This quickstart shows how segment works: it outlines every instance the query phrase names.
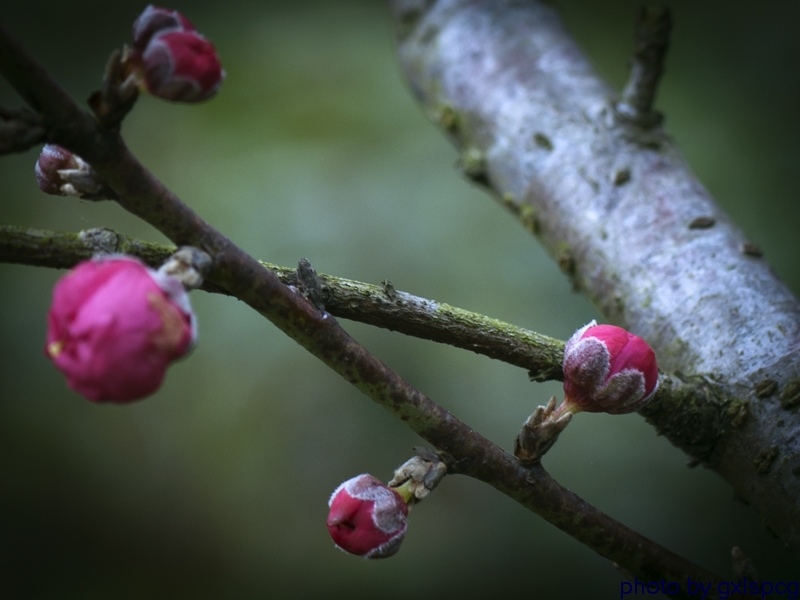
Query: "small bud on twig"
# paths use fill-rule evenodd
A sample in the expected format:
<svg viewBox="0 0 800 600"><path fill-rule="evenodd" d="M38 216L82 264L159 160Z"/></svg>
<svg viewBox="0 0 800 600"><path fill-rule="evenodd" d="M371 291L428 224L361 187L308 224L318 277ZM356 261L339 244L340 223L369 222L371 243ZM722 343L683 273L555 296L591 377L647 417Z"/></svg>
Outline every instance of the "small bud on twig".
<svg viewBox="0 0 800 600"><path fill-rule="evenodd" d="M643 339L615 326L609 325L598 325L593 321L573 334L565 347L563 367L565 400L556 412L557 417L566 410L573 413L582 411L615 414L634 412L653 397L658 387L658 370L655 353Z"/></svg>
<svg viewBox="0 0 800 600"><path fill-rule="evenodd" d="M556 408L556 397L551 398L546 408L541 406L528 418L515 442L515 455L523 466L534 466L553 445L574 414L581 411L620 414L636 411L654 396L658 386L658 369L654 352L644 340L616 326L598 325L593 321L573 334L565 347L563 364L565 400Z"/></svg>
<svg viewBox="0 0 800 600"><path fill-rule="evenodd" d="M91 166L78 156L63 147L53 144L46 144L43 149L36 163L35 172L38 186L44 192L51 195L68 196L73 196L89 200L97 200L116 199L116 194L94 170Z"/></svg>
<svg viewBox="0 0 800 600"><path fill-rule="evenodd" d="M538 463L556 442L560 434L566 427L572 419L572 412L553 417L556 407L556 397L552 396L546 407L539 406L524 424L515 441L514 454L522 465L528 467Z"/></svg>
<svg viewBox="0 0 800 600"><path fill-rule="evenodd" d="M402 495L409 504L414 504L426 498L438 485L447 473L447 466L434 452L426 451L408 460L395 471L393 478L388 485Z"/></svg>
<svg viewBox="0 0 800 600"><path fill-rule="evenodd" d="M327 520L328 530L337 547L346 552L367 558L385 558L393 555L398 551L405 534L407 523L408 506L399 493L383 484L376 478L367 474L362 474L343 483L334 491L329 501L330 510Z"/></svg>
<svg viewBox="0 0 800 600"><path fill-rule="evenodd" d="M132 68L138 73L143 90L157 97L176 102L195 103L209 99L218 92L225 75L213 44L196 31L193 24L180 13L149 5L133 25L133 53L131 58Z"/></svg>
<svg viewBox="0 0 800 600"><path fill-rule="evenodd" d="M196 289L202 286L204 278L210 270L213 262L210 256L201 250L190 246L182 246L159 268L158 273L173 277L180 281L186 290Z"/></svg>
<svg viewBox="0 0 800 600"><path fill-rule="evenodd" d="M97 118L104 126L114 129L118 129L122 120L133 107L138 97L139 91L139 79L132 69L130 47L124 46L122 50L116 50L111 54L107 63L102 82L101 90L94 93L87 99Z"/></svg>

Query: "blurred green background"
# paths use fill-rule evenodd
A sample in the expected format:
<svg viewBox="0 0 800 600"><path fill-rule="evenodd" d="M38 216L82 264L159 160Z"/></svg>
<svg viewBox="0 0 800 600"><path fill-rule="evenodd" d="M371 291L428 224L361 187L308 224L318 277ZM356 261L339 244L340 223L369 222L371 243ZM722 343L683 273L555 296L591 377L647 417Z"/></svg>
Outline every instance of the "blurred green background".
<svg viewBox="0 0 800 600"><path fill-rule="evenodd" d="M197 292L191 296L200 321L200 344L189 358L173 366L157 395L128 407L93 405L70 391L42 352L50 289L62 272L0 263L0 598L218 598L498 596L618 597L620 577L606 561L487 486L464 477L448 477L432 497L414 510L402 550L392 559L370 563L335 550L325 527L328 496L339 482L365 471L385 480L421 440L239 301ZM175 6L216 44L228 75L219 97L203 105L180 107L145 96L124 123L125 139L145 164L192 207L254 256L287 266L306 256L318 271L374 283L389 278L398 289L476 311L563 339L597 314L518 223L455 171L456 152L414 105L395 64L391 23L384 2L176 2ZM667 114L667 126L699 177L745 230L796 294L800 289L796 163L800 130L796 2L685 2L673 2L674 35L658 106ZM544 462L558 480L610 515L706 567L729 576L730 548L738 544L754 558L764 580L797 578L797 564L714 472L685 467L686 457L636 416L579 415ZM560 387L529 383L524 371L466 352L345 321L353 335L421 390L506 449L529 413ZM82 99L96 88L108 53L125 42L143 2L3 0L2 19L70 92ZM45 196L36 187L33 172L37 151L0 159L0 222L61 230L106 226L156 242L164 238L114 205ZM637 1L558 0L555 4L602 74L619 90L625 79ZM0 81L0 103L17 106L18 98Z"/></svg>

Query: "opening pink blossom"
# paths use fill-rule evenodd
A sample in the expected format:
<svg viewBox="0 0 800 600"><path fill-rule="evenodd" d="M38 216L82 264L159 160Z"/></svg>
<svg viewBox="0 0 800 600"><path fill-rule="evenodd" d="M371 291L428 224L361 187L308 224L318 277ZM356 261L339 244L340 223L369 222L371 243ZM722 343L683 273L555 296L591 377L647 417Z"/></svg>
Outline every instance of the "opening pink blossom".
<svg viewBox="0 0 800 600"><path fill-rule="evenodd" d="M188 351L196 335L193 315L185 292L178 281L154 272L134 258L117 256L101 258L81 263L59 280L54 289L52 305L48 313L48 327L45 353L66 377L69 387L92 401L127 402L139 399L153 393L161 386L168 365Z"/></svg>

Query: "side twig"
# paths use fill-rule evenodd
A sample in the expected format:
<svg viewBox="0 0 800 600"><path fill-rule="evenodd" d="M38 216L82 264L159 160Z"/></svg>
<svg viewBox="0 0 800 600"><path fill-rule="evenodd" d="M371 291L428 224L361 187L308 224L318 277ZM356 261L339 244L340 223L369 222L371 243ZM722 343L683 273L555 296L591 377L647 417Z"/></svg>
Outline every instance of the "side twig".
<svg viewBox="0 0 800 600"><path fill-rule="evenodd" d="M658 85L664 69L664 60L667 52L671 25L671 19L669 9L665 7L641 7L636 24L636 49L631 62L629 79L623 91L621 100L617 107L617 111L620 116L643 128L648 129L662 122L662 115L652 109Z"/></svg>

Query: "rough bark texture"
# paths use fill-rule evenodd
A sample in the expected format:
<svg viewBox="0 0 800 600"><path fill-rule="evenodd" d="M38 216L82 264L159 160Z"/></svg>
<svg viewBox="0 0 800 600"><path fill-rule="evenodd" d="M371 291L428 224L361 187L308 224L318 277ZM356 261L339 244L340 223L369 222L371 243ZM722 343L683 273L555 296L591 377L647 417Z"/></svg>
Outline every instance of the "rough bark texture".
<svg viewBox="0 0 800 600"><path fill-rule="evenodd" d="M660 128L644 129L617 116L613 91L599 78L550 7L537 2L514 0L393 0L400 60L414 94L431 116L457 142L466 174L490 189L548 249L580 291L586 294L606 317L645 338L656 349L661 369L708 381L707 393L655 404L641 411L658 430L697 460L720 472L734 487L738 496L757 507L767 525L799 556L800 549L800 305L690 171L673 145Z"/></svg>

